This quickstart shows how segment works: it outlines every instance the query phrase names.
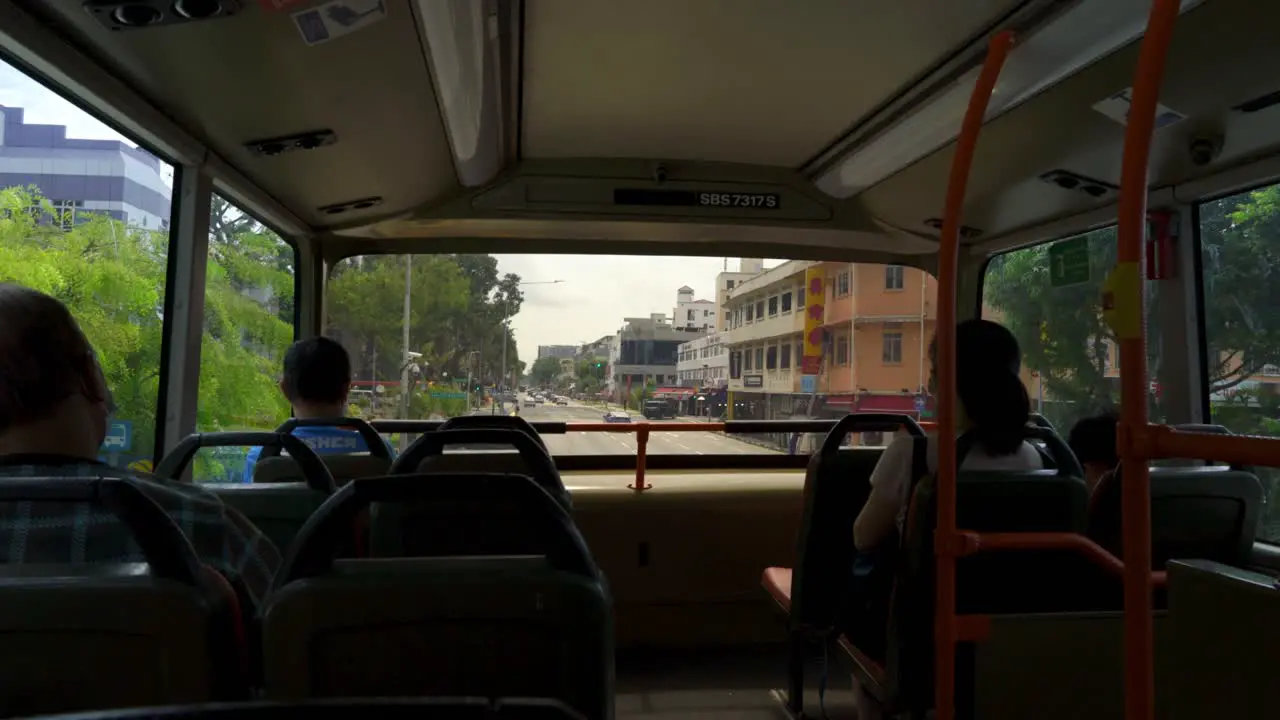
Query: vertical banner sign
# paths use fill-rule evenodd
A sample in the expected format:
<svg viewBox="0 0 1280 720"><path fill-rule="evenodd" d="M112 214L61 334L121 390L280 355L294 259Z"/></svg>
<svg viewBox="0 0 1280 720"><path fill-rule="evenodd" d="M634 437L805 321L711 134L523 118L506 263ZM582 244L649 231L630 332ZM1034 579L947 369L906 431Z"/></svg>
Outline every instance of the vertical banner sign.
<svg viewBox="0 0 1280 720"><path fill-rule="evenodd" d="M1178 238L1178 213L1167 210L1155 210L1148 213L1146 248L1146 263L1147 280L1163 280L1175 278L1177 273L1176 254L1176 245Z"/></svg>
<svg viewBox="0 0 1280 720"><path fill-rule="evenodd" d="M819 372L823 349L822 334L825 312L825 270L823 265L807 268L805 278L805 305L803 355L801 362L802 374L816 376Z"/></svg>

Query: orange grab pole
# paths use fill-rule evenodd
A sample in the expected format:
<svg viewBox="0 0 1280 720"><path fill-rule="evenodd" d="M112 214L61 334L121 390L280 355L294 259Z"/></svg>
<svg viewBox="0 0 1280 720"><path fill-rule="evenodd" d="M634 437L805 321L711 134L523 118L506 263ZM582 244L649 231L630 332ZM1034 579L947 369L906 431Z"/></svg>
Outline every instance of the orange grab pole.
<svg viewBox="0 0 1280 720"><path fill-rule="evenodd" d="M1017 551L1040 550L1071 550L1083 556L1096 565L1120 577L1124 578L1126 566L1120 559L1085 536L1073 533L1050 532L1028 533L976 533L961 530L965 550L970 553L982 550L1012 550ZM1162 571L1151 572L1151 580L1154 586L1164 586L1166 582L1166 573Z"/></svg>
<svg viewBox="0 0 1280 720"><path fill-rule="evenodd" d="M955 566L957 538L955 510L956 444L950 430L956 427L956 363L955 356L956 296L959 232L968 179L977 143L989 102L1005 60L1014 40L1013 32L1003 31L991 38L986 58L972 93L956 144L945 202L939 252L937 331L939 390L938 416L939 436L939 462L937 479L936 586L935 636L936 674L935 706L938 720L951 720L954 716L954 647L957 640L957 626L955 610Z"/></svg>
<svg viewBox="0 0 1280 720"><path fill-rule="evenodd" d="M1125 717L1129 720L1153 720L1154 714L1153 646L1151 555L1150 481L1148 462L1134 436L1146 436L1149 427L1146 352L1146 325L1143 292L1143 265L1149 154L1157 104L1169 45L1180 8L1179 0L1153 0L1141 46L1125 133L1118 214L1118 262L1107 285L1112 313L1111 324L1120 344L1121 420L1118 430L1119 455L1126 470L1122 495L1124 550L1125 672Z"/></svg>

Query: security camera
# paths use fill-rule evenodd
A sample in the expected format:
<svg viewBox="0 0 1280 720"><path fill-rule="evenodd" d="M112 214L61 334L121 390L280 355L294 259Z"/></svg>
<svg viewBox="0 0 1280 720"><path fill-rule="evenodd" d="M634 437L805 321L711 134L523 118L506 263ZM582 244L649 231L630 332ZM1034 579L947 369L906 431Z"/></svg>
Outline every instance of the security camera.
<svg viewBox="0 0 1280 720"><path fill-rule="evenodd" d="M1190 158L1194 165L1201 167L1209 165L1220 155L1223 147L1224 139L1222 135L1214 134L1199 134L1192 137L1189 144L1189 150Z"/></svg>
<svg viewBox="0 0 1280 720"><path fill-rule="evenodd" d="M665 182L668 178L668 170L664 164L657 164L653 170L653 177L655 181L660 184Z"/></svg>

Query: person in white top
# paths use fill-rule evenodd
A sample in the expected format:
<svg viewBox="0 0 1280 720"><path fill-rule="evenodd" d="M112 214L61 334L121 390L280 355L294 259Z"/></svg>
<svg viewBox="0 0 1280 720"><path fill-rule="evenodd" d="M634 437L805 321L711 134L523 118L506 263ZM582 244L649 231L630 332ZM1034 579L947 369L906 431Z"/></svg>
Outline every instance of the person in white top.
<svg viewBox="0 0 1280 720"><path fill-rule="evenodd" d="M1021 351L1012 333L1003 326L987 320L976 319L959 323L956 334L958 417L957 434L970 434L975 442L960 466L964 470L998 470L1023 471L1043 468L1043 460L1038 450L1024 439L1030 412L1029 397L1020 377ZM861 554L876 550L884 541L903 529L913 483L920 478L912 478L913 441L909 436L893 440L885 450L870 478L871 492L854 525L854 543ZM931 435L927 441L927 466L930 473L937 471L937 435ZM936 339L930 348L932 375L936 375ZM931 376L930 386L936 387L936 380Z"/></svg>

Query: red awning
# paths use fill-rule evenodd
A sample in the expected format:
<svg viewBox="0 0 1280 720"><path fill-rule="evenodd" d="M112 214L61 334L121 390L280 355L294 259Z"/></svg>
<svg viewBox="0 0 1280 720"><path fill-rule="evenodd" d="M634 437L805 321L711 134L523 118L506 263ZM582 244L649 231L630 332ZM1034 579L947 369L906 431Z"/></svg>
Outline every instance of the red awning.
<svg viewBox="0 0 1280 720"><path fill-rule="evenodd" d="M880 412L916 415L916 396L899 394L866 394L848 395L830 395L825 402L825 406L840 409L846 409L851 412ZM931 398L926 404L927 408L932 406Z"/></svg>
<svg viewBox="0 0 1280 720"><path fill-rule="evenodd" d="M696 388L676 387L660 387L655 390L654 397L689 397L697 393Z"/></svg>

